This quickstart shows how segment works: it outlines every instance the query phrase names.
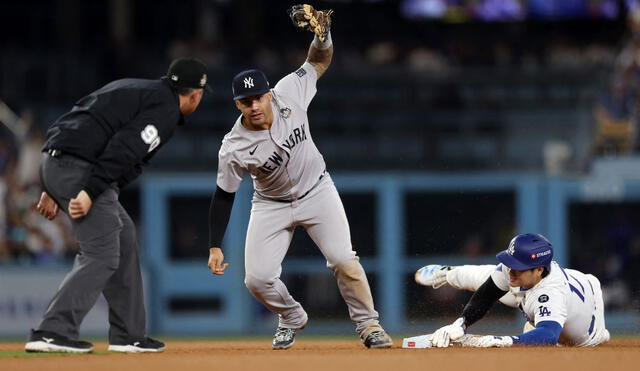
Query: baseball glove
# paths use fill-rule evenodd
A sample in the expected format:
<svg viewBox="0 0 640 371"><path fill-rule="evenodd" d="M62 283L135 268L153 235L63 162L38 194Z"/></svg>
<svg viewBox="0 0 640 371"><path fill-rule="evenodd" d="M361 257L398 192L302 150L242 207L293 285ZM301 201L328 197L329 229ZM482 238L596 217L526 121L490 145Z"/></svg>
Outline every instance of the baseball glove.
<svg viewBox="0 0 640 371"><path fill-rule="evenodd" d="M312 32L317 35L320 41L324 42L330 29L331 21L331 16L334 10L323 10L319 11L313 8L313 6L306 4L299 4L293 6L287 11L292 21L295 26Z"/></svg>

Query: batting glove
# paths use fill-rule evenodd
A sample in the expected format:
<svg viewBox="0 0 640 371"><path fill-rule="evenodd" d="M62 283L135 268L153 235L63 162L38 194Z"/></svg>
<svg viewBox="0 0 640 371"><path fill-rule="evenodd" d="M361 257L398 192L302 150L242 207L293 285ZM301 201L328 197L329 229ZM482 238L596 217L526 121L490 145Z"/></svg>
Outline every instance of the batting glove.
<svg viewBox="0 0 640 371"><path fill-rule="evenodd" d="M465 332L464 318L460 317L456 321L449 325L443 327L435 331L432 336L432 346L437 347L448 347L451 341L457 340L464 336Z"/></svg>
<svg viewBox="0 0 640 371"><path fill-rule="evenodd" d="M513 345L513 338L510 336L499 336L487 335L485 336L480 336L471 338L467 340L463 343L463 346L468 347L478 347L482 348L497 347L509 347Z"/></svg>

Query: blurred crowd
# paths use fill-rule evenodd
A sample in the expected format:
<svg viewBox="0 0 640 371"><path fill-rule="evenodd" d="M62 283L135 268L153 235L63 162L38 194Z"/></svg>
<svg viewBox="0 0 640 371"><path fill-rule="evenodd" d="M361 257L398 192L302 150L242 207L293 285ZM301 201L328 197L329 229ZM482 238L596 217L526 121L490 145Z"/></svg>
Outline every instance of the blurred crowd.
<svg viewBox="0 0 640 371"><path fill-rule="evenodd" d="M64 262L75 255L77 251L77 242L71 237L69 218L59 217L52 222L41 216L34 208L42 190L39 177L39 166L43 141L43 134L40 128L33 124L33 115L27 111L20 118L16 128L20 129L12 134L3 128L0 140L0 264L7 263L25 265L55 263Z"/></svg>
<svg viewBox="0 0 640 371"><path fill-rule="evenodd" d="M591 71L599 69L609 69L615 61L619 46L607 39L586 41L573 34L563 34L565 28L558 29L556 35L546 35L552 31L541 29L539 35L535 37L535 30L541 25L494 25L487 30L474 31L471 25L459 25L459 34L434 28L434 35L416 34L408 37L404 34L383 35L372 40L342 40L339 35L334 38L340 49L334 56L332 68L351 70L385 68L396 68L412 73L423 73L437 75L451 73L463 68L504 68L533 73L551 70ZM224 40L197 37L189 39L175 39L168 44L167 55L171 58L187 55L194 55L203 60L211 69L223 69L234 64L257 66L262 69L274 71L287 70L300 64L306 56L306 46L268 42L260 43L246 55ZM574 32L578 32L587 26L579 25ZM504 37L495 37L496 31ZM612 31L607 37L616 37ZM527 38L525 46L521 38ZM349 31L341 30L340 35Z"/></svg>
<svg viewBox="0 0 640 371"><path fill-rule="evenodd" d="M638 152L639 147L638 134L638 122L640 118L640 8L628 15L628 34L623 47L615 61L611 78L606 89L602 92L595 103L593 113L595 121L594 139L592 152L596 156L605 155L609 156L626 155Z"/></svg>

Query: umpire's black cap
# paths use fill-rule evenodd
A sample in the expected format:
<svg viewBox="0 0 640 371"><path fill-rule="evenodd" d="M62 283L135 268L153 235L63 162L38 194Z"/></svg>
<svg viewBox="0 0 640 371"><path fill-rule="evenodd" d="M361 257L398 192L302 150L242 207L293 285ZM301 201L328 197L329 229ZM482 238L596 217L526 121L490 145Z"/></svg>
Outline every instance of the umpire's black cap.
<svg viewBox="0 0 640 371"><path fill-rule="evenodd" d="M172 61L166 75L164 78L168 80L172 86L184 88L204 89L208 92L212 91L211 87L207 84L207 66L201 61L194 58L180 58Z"/></svg>
<svg viewBox="0 0 640 371"><path fill-rule="evenodd" d="M235 100L242 99L247 97L261 95L269 91L270 89L269 83L265 75L262 71L255 69L249 69L251 70L246 70L239 73L234 77L232 84L233 99Z"/></svg>

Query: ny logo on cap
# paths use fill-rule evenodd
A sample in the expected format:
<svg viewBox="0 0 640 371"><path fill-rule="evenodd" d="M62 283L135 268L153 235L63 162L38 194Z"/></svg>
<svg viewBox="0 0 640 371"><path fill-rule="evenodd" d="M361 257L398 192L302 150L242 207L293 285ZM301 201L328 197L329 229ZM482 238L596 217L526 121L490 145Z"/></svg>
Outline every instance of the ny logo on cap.
<svg viewBox="0 0 640 371"><path fill-rule="evenodd" d="M253 77L245 77L244 80L244 87L246 88L250 88L254 87Z"/></svg>
<svg viewBox="0 0 640 371"><path fill-rule="evenodd" d="M174 74L174 75L171 76L171 80L174 81L178 81L179 77L178 76Z"/></svg>
<svg viewBox="0 0 640 371"><path fill-rule="evenodd" d="M204 73L200 81L200 86L203 87L205 86L207 79L207 75L205 74Z"/></svg>

